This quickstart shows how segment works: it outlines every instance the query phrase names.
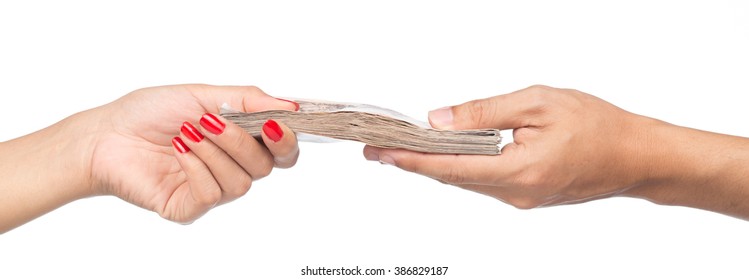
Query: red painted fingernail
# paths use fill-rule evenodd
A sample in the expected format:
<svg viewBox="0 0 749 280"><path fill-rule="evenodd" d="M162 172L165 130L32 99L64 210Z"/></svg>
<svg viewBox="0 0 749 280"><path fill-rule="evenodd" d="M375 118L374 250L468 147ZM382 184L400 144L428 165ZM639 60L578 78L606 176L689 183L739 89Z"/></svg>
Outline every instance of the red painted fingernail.
<svg viewBox="0 0 749 280"><path fill-rule="evenodd" d="M190 151L190 149L188 148L180 137L175 137L172 139L172 143L175 149L181 153L186 153Z"/></svg>
<svg viewBox="0 0 749 280"><path fill-rule="evenodd" d="M289 102L295 105L295 110L293 111L299 111L300 107L300 104L296 102L293 101L280 98L275 98L282 101Z"/></svg>
<svg viewBox="0 0 749 280"><path fill-rule="evenodd" d="M224 130L225 126L226 125L217 118L217 117L212 114L208 113L206 113L201 117L200 121L200 125L207 130L212 133L216 135L220 135Z"/></svg>
<svg viewBox="0 0 749 280"><path fill-rule="evenodd" d="M181 132L186 136L192 141L196 143L198 143L202 141L204 137L192 124L188 122L184 122L181 128Z"/></svg>
<svg viewBox="0 0 749 280"><path fill-rule="evenodd" d="M280 141L283 136L283 132L281 128L278 124L278 123L273 120L269 120L267 121L266 121L262 128L263 132L273 141L276 142Z"/></svg>

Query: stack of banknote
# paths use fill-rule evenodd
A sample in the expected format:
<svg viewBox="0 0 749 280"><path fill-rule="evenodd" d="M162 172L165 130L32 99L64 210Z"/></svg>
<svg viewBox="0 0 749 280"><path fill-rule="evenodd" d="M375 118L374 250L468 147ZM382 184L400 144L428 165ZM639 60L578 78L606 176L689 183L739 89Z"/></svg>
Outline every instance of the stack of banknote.
<svg viewBox="0 0 749 280"><path fill-rule="evenodd" d="M452 154L495 155L500 153L499 145L501 141L500 131L496 129L452 130L442 130L430 128L427 124L413 120L397 112L372 105L302 100L293 100L301 105L298 111L288 111L276 110L248 113L238 112L224 107L221 115L256 136L260 135L263 124L270 119L282 122L291 128L294 132L337 139L359 141L376 147L405 149L415 151L429 153Z"/></svg>

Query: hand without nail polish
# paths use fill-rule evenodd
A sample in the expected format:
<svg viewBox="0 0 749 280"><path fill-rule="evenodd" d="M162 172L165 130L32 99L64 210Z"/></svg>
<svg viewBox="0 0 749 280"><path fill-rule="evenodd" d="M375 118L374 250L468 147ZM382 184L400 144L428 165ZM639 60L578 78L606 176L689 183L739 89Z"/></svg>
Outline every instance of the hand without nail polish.
<svg viewBox="0 0 749 280"><path fill-rule="evenodd" d="M432 125L436 128L444 129L448 129L452 128L453 124L453 118L452 107L448 106L449 107L443 107L429 112L429 120Z"/></svg>

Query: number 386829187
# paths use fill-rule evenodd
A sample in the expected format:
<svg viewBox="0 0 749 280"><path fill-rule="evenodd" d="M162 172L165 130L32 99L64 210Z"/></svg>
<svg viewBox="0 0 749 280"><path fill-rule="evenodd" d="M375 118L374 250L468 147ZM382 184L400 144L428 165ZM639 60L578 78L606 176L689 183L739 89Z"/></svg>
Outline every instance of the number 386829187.
<svg viewBox="0 0 749 280"><path fill-rule="evenodd" d="M447 273L448 267L395 267L395 275L428 275L432 276L439 275L444 275Z"/></svg>

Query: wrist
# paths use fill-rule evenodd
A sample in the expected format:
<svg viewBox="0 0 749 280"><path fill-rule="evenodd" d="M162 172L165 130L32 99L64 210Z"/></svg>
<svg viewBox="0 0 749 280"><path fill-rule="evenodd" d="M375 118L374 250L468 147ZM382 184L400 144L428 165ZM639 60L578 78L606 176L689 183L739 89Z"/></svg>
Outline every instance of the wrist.
<svg viewBox="0 0 749 280"><path fill-rule="evenodd" d="M735 180L737 174L749 174L749 141L743 138L719 134L672 125L664 122L658 121L648 128L649 136L643 151L646 156L642 162L646 169L646 177L641 185L628 191L623 195L646 199L657 204L693 207L746 218L749 210L745 204L741 199L745 199L747 183Z"/></svg>
<svg viewBox="0 0 749 280"><path fill-rule="evenodd" d="M54 128L56 137L51 144L55 144L59 146L59 155L58 160L63 161L67 167L62 176L69 176L67 181L70 190L76 194L73 198L73 200L100 194L91 176L92 164L92 157L97 146L97 142L102 131L101 127L102 119L98 108L75 114L56 124Z"/></svg>
<svg viewBox="0 0 749 280"><path fill-rule="evenodd" d="M0 197L0 233L19 225L72 201L96 194L90 181L90 156L94 147L96 126L92 126L91 112L82 112L67 118L51 126L28 135L2 143L0 147L0 153L4 155L0 160L0 188L4 195Z"/></svg>
<svg viewBox="0 0 749 280"><path fill-rule="evenodd" d="M34 161L43 161L44 169L39 171L46 173L44 177L48 178L51 184L49 187L56 187L67 192L62 196L67 198L67 202L98 194L98 191L93 183L91 172L92 158L101 130L101 114L98 108L77 113L68 117L53 125L26 137L33 137L30 144L39 150L39 157L28 159Z"/></svg>
<svg viewBox="0 0 749 280"><path fill-rule="evenodd" d="M28 157L27 165L37 167L32 169L38 170L44 180L38 182L41 188L47 188L49 192L59 192L65 203L85 197L94 195L97 193L92 183L91 176L91 156L96 145L98 125L96 119L94 110L89 110L72 115L49 127L24 137L27 141L22 145L22 149L32 149L36 151L36 156Z"/></svg>
<svg viewBox="0 0 749 280"><path fill-rule="evenodd" d="M645 199L658 204L675 205L674 194L679 191L674 187L682 184L679 181L693 170L692 163L682 151L684 144L682 143L681 128L664 122L654 120L641 127L640 141L637 146L637 152L640 156L636 162L642 168L638 171L642 176L640 182L637 186L626 191L624 195Z"/></svg>

